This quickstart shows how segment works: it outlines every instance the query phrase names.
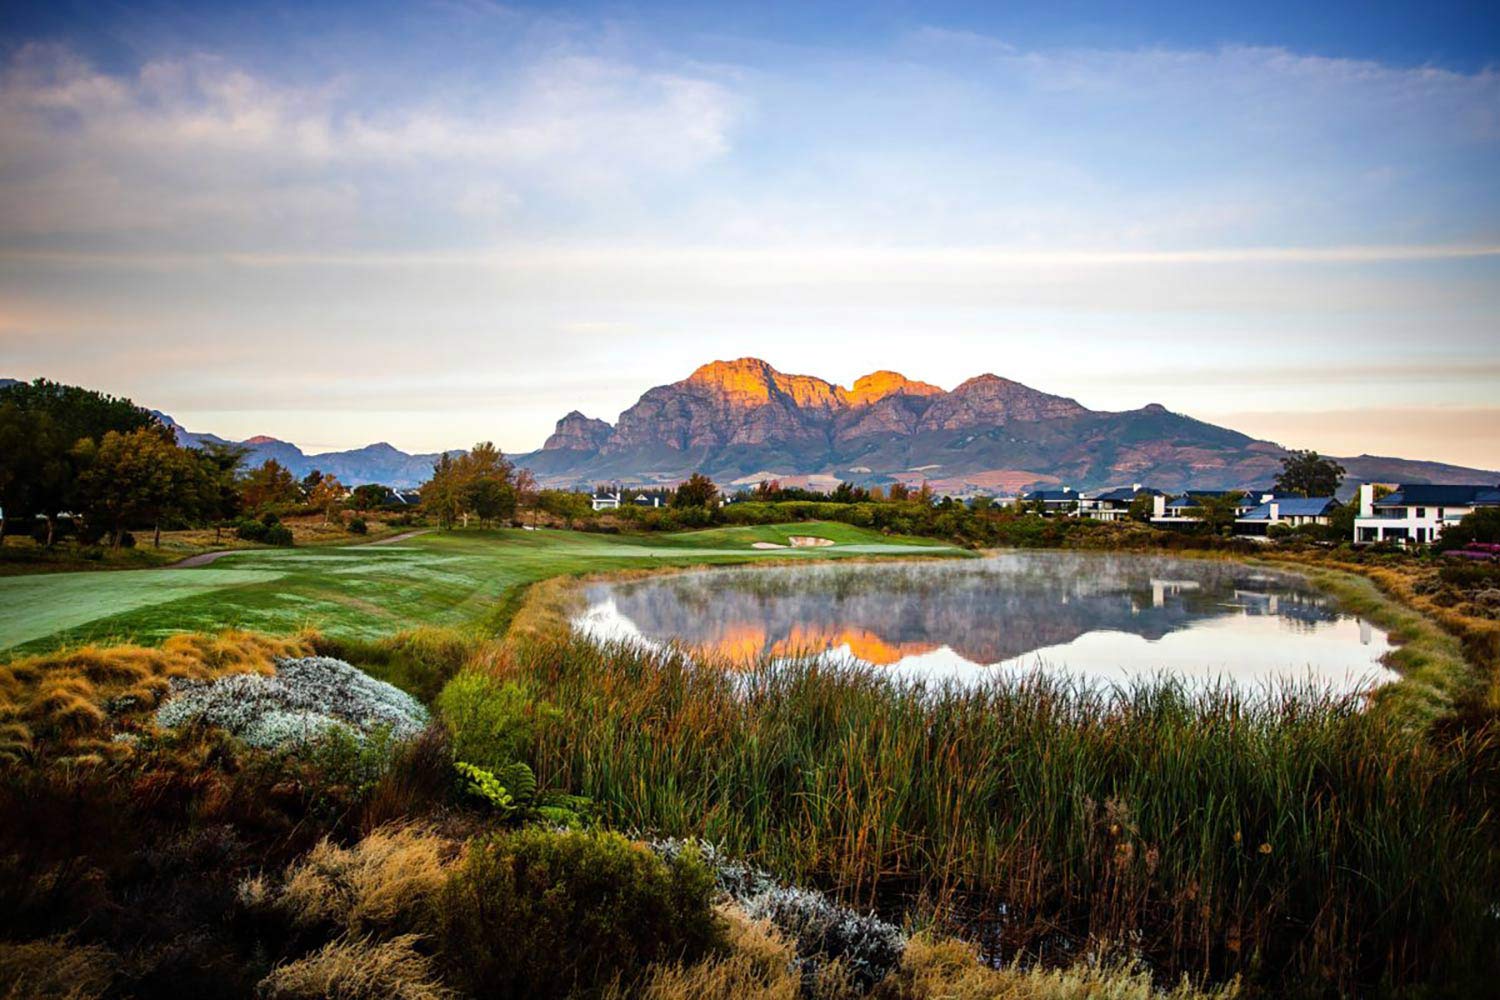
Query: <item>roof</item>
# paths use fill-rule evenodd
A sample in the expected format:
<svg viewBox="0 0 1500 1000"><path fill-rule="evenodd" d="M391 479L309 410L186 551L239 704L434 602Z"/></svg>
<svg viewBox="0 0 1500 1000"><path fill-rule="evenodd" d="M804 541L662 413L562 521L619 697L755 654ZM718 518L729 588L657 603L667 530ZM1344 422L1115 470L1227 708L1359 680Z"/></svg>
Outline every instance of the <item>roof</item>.
<svg viewBox="0 0 1500 1000"><path fill-rule="evenodd" d="M1184 494L1169 501L1166 506L1170 508L1190 508L1198 506L1198 501L1207 498L1225 497L1233 493L1241 494L1241 503L1254 502L1251 498L1263 495L1252 491L1226 490L1187 490Z"/></svg>
<svg viewBox="0 0 1500 1000"><path fill-rule="evenodd" d="M1412 505L1457 506L1500 505L1500 486L1472 484L1401 484L1395 492L1374 501L1375 507L1388 507Z"/></svg>
<svg viewBox="0 0 1500 1000"><path fill-rule="evenodd" d="M1330 496L1309 498L1291 497L1262 504L1245 513L1239 520L1269 520L1271 503L1277 503L1280 517L1302 516L1307 517L1325 516L1333 509L1341 505L1336 498Z"/></svg>
<svg viewBox="0 0 1500 1000"><path fill-rule="evenodd" d="M1078 500L1080 495L1071 489L1060 489L1058 490L1036 490L1024 495L1022 499L1028 501L1056 502Z"/></svg>
<svg viewBox="0 0 1500 1000"><path fill-rule="evenodd" d="M1091 499L1103 501L1120 501L1129 502L1142 495L1149 496L1159 495L1161 491L1148 487L1143 486L1138 489L1133 487L1118 487L1099 494Z"/></svg>

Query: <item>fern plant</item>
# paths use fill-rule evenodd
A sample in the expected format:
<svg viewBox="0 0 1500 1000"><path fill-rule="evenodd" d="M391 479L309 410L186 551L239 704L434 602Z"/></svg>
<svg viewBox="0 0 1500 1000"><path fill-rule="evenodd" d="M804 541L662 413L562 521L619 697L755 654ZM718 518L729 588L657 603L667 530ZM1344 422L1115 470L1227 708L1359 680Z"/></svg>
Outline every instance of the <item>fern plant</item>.
<svg viewBox="0 0 1500 1000"><path fill-rule="evenodd" d="M584 797L552 793L538 793L536 778L531 768L523 762L515 762L493 770L458 760L453 766L464 782L464 790L470 795L487 803L494 812L504 819L519 821L534 820L557 826L575 828L583 825L589 802Z"/></svg>

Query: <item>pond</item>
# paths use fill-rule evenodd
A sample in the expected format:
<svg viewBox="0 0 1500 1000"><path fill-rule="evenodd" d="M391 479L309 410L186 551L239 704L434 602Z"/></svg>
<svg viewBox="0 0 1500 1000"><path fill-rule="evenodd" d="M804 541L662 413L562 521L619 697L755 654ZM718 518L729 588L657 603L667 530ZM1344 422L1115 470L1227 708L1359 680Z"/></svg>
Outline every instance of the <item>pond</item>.
<svg viewBox="0 0 1500 1000"><path fill-rule="evenodd" d="M879 667L906 679L971 681L1034 670L1057 672L1100 688L1170 673L1198 686L1223 681L1246 687L1308 682L1340 692L1364 689L1398 678L1380 660L1392 648L1384 632L1341 608L1299 576L1234 563L1149 556L1048 551L1005 553L979 559L908 563L827 564L708 570L586 585L587 610L575 620L575 627L590 638L660 644L677 642L698 656L736 664L818 655Z"/></svg>

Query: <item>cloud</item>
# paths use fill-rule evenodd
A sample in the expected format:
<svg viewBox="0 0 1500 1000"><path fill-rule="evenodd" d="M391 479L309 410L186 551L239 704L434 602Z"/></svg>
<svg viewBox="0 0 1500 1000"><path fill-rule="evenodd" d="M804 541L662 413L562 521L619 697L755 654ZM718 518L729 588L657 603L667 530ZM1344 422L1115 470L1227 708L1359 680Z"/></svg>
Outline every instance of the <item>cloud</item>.
<svg viewBox="0 0 1500 1000"><path fill-rule="evenodd" d="M587 200L693 169L727 152L735 113L730 93L713 81L642 69L600 58L556 54L527 62L484 98L449 105L434 94L405 106L373 109L358 104L356 80L300 88L257 77L214 56L154 59L129 76L104 73L63 47L33 44L16 51L0 80L0 132L7 141L0 176L0 235L10 241L41 238L153 234L192 245L316 244L342 232L344 246L358 242L358 233L401 224L409 237L425 228L424 212L450 217L507 216L532 199Z"/></svg>

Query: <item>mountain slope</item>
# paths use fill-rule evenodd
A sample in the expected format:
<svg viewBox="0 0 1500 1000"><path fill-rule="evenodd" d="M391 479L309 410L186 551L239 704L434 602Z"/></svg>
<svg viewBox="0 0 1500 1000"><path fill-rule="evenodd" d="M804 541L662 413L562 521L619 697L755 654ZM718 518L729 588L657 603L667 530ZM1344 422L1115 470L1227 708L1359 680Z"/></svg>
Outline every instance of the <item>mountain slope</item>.
<svg viewBox="0 0 1500 1000"><path fill-rule="evenodd" d="M686 379L650 389L612 425L574 412L563 418L543 449L516 458L548 485L576 485L615 480L633 483L674 482L700 469L724 484L750 483L766 476L821 476L866 483L931 480L942 490L1015 490L1037 484L1064 484L1079 489L1143 482L1162 488L1252 488L1267 485L1280 469L1283 447L1172 412L1157 404L1125 412L1092 411L1070 398L1049 394L992 374L979 375L948 391L886 370L864 376L848 389L811 376L783 374L757 358L703 364ZM1372 456L1342 460L1354 481L1496 480L1498 473L1442 464Z"/></svg>

